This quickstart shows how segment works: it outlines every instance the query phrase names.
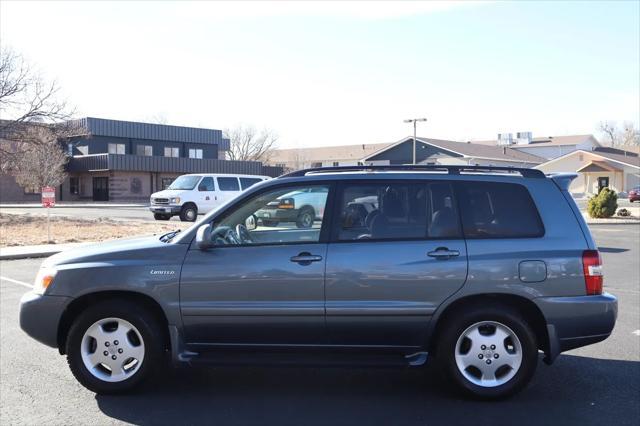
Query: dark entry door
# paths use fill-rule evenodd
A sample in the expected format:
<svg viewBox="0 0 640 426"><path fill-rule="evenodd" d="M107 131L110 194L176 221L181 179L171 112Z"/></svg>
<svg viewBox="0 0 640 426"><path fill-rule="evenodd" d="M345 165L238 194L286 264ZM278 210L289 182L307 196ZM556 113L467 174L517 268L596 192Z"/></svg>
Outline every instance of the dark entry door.
<svg viewBox="0 0 640 426"><path fill-rule="evenodd" d="M598 180L598 192L599 192L604 188L608 188L609 184L609 177L599 177Z"/></svg>
<svg viewBox="0 0 640 426"><path fill-rule="evenodd" d="M109 201L109 192L108 177L93 177L93 201Z"/></svg>

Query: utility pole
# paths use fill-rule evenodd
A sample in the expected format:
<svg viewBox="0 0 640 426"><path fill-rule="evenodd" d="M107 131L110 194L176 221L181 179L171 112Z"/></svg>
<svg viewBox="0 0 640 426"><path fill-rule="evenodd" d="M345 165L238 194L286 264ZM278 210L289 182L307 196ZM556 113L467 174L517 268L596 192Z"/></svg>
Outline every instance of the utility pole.
<svg viewBox="0 0 640 426"><path fill-rule="evenodd" d="M417 122L426 122L428 118L415 118L413 119L407 119L403 121L406 123L413 123L413 156L412 163L413 165L417 164L417 144L416 140L417 136Z"/></svg>

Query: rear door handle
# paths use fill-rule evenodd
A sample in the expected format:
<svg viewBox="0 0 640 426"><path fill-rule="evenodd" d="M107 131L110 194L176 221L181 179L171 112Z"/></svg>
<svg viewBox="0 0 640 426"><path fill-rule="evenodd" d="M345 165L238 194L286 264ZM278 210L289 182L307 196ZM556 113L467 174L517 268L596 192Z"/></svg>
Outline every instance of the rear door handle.
<svg viewBox="0 0 640 426"><path fill-rule="evenodd" d="M449 250L448 248L444 247L438 247L436 250L428 252L427 255L434 258L441 260L446 260L460 255L460 252L457 250Z"/></svg>
<svg viewBox="0 0 640 426"><path fill-rule="evenodd" d="M303 264L308 264L312 262L315 262L323 260L322 256L317 255L313 255L307 252L304 252L290 258L291 262L293 262Z"/></svg>

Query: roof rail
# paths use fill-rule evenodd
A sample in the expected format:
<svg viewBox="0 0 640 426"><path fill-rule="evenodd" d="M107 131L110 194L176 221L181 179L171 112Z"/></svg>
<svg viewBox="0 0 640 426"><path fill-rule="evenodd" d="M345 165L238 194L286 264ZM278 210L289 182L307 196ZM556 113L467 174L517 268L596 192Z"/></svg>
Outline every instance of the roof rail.
<svg viewBox="0 0 640 426"><path fill-rule="evenodd" d="M357 166L343 166L323 167L304 169L288 173L280 176L279 178L298 177L314 174L347 172L362 171L368 172L387 171L439 171L454 175L458 175L462 172L492 172L519 173L522 177L529 178L545 178L545 174L541 171L536 169L523 168L499 166L476 166L454 165L359 165Z"/></svg>

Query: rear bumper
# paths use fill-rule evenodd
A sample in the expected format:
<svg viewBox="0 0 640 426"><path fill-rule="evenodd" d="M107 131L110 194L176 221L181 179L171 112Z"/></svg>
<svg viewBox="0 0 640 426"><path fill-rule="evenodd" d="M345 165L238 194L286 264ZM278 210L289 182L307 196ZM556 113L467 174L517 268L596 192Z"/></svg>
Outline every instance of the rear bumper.
<svg viewBox="0 0 640 426"><path fill-rule="evenodd" d="M562 352L602 341L609 337L614 327L617 316L617 298L609 293L595 296L558 297L545 297L533 299L546 318L549 341L549 345L546 355L545 362L550 363Z"/></svg>
<svg viewBox="0 0 640 426"><path fill-rule="evenodd" d="M57 336L59 323L63 312L71 298L62 296L39 295L32 292L28 292L20 299L20 326L29 336L42 343L48 346L56 348L58 344Z"/></svg>
<svg viewBox="0 0 640 426"><path fill-rule="evenodd" d="M256 216L260 219L277 222L296 222L298 214L298 209L263 209L256 212Z"/></svg>
<svg viewBox="0 0 640 426"><path fill-rule="evenodd" d="M158 205L152 205L148 208L152 213L165 214L170 214L175 215L179 214L181 210L180 206Z"/></svg>

